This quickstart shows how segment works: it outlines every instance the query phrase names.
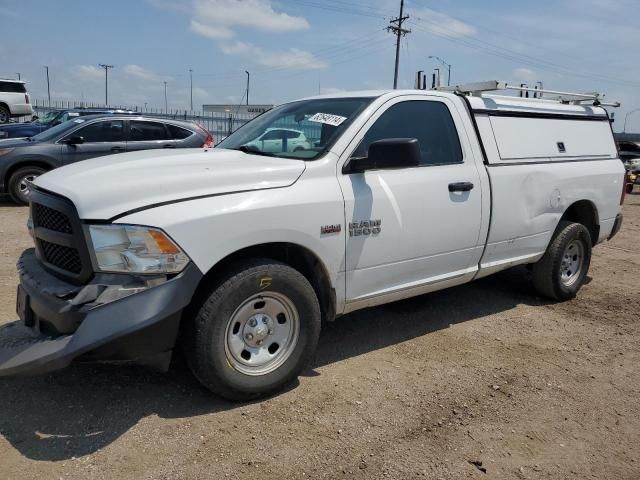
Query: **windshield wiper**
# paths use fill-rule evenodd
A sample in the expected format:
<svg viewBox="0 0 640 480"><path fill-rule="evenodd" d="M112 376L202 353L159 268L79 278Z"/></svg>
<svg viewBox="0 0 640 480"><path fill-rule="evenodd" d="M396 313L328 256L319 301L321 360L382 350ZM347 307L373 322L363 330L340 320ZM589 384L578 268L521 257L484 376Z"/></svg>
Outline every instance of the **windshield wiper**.
<svg viewBox="0 0 640 480"><path fill-rule="evenodd" d="M264 152L254 146L244 145L243 145L233 150L238 150L244 153L249 154L259 155L272 157L276 156L275 154L268 152Z"/></svg>

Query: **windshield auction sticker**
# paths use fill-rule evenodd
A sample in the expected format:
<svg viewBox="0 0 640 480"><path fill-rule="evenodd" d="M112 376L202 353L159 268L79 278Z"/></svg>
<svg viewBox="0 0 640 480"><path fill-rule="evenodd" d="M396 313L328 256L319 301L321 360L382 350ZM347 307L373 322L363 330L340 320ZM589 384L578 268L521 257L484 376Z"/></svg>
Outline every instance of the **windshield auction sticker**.
<svg viewBox="0 0 640 480"><path fill-rule="evenodd" d="M317 113L307 119L308 121L327 124L334 126L338 126L346 120L346 117L344 117L332 114L321 113Z"/></svg>

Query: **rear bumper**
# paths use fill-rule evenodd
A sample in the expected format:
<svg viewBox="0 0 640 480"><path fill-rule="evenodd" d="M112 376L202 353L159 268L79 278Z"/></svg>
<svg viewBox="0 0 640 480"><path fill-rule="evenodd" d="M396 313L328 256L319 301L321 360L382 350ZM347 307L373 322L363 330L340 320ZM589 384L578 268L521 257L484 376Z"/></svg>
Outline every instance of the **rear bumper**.
<svg viewBox="0 0 640 480"><path fill-rule="evenodd" d="M43 374L63 368L79 357L95 360L130 360L135 361L171 352L176 339L182 311L189 303L202 275L195 265L189 264L182 273L157 285L137 288L126 282L135 278L127 275L96 275L90 284L80 287L61 281L44 270L36 258L34 249L24 252L18 263L21 287L27 295L30 312L28 324L19 320L0 328L0 377ZM110 288L113 293L118 289L117 279L123 280L122 288L132 293L107 303L95 303Z"/></svg>
<svg viewBox="0 0 640 480"><path fill-rule="evenodd" d="M616 217L612 230L608 238L608 240L610 240L618 233L621 228L623 220L623 216L620 212Z"/></svg>
<svg viewBox="0 0 640 480"><path fill-rule="evenodd" d="M12 117L27 116L31 116L33 113L33 109L31 104L11 104L10 107Z"/></svg>

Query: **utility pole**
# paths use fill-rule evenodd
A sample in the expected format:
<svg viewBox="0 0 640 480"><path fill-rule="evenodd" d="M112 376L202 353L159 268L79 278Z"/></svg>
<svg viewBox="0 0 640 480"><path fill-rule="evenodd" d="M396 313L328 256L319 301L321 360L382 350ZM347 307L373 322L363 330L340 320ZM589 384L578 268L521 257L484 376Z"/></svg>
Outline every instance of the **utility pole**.
<svg viewBox="0 0 640 480"><path fill-rule="evenodd" d="M165 109L165 113L168 113L167 100L167 81L164 81L164 91Z"/></svg>
<svg viewBox="0 0 640 480"><path fill-rule="evenodd" d="M192 113L193 111L193 85L192 74L193 70L191 69L189 69L190 77L190 109Z"/></svg>
<svg viewBox="0 0 640 480"><path fill-rule="evenodd" d="M400 13L398 17L389 21L390 24L387 28L387 30L393 33L396 37L396 51L395 60L394 83L394 89L397 89L397 84L399 64L400 46L400 41L401 37L411 32L411 30L402 28L403 22L409 18L409 15L403 16L404 0L401 0L400 5Z"/></svg>
<svg viewBox="0 0 640 480"><path fill-rule="evenodd" d="M250 72L245 70L245 72L247 76L246 96L246 105L249 105L249 96L250 78Z"/></svg>
<svg viewBox="0 0 640 480"><path fill-rule="evenodd" d="M49 67L48 66L44 66L44 67L46 71L47 86L48 98L48 106L52 105L51 104L50 91L49 69Z"/></svg>
<svg viewBox="0 0 640 480"><path fill-rule="evenodd" d="M114 68L114 65L103 64L99 64L99 66L105 70L105 106L108 106L108 70Z"/></svg>
<svg viewBox="0 0 640 480"><path fill-rule="evenodd" d="M441 58L437 56L430 56L427 58L436 60L439 62L448 69L447 83L447 87L451 85L451 64L448 63Z"/></svg>

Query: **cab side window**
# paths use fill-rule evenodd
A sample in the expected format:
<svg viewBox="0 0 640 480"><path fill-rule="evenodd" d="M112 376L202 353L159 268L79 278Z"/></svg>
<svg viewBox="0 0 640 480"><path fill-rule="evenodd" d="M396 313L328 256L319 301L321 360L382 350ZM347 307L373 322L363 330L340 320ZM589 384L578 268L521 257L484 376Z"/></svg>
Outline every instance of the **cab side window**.
<svg viewBox="0 0 640 480"><path fill-rule="evenodd" d="M120 142L124 141L124 122L121 120L110 120L108 121L100 121L86 126L73 133L72 136L82 136L84 139L84 143L113 142Z"/></svg>
<svg viewBox="0 0 640 480"><path fill-rule="evenodd" d="M134 120L130 122L130 141L148 141L169 140L171 139L169 134L163 123L146 121L138 121Z"/></svg>
<svg viewBox="0 0 640 480"><path fill-rule="evenodd" d="M416 138L420 144L421 152L421 166L453 164L462 163L463 159L462 151L456 128L448 108L444 103L433 101L418 101L401 102L390 107L376 120L352 155L354 157L366 157L369 145L375 141L392 138Z"/></svg>

